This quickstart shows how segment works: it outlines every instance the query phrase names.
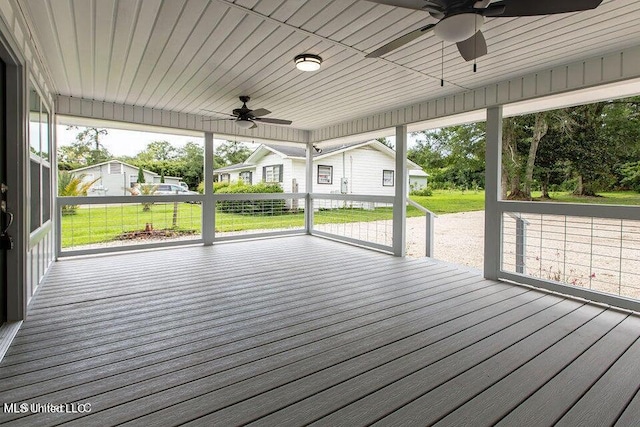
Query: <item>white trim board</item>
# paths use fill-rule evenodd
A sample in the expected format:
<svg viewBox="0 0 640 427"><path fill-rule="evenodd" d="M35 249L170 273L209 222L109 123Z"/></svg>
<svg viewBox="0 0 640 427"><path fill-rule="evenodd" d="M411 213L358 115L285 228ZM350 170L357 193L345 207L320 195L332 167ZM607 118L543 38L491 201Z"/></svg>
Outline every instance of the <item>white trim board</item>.
<svg viewBox="0 0 640 427"><path fill-rule="evenodd" d="M576 91L588 89L600 97L590 98L586 102L623 96L619 91L612 94L611 88L613 83L623 83L620 87L631 91L630 95L634 93L634 86L629 87L625 82L632 83L640 77L640 46L635 46L630 48L548 69L536 71L529 74L466 91L383 112L373 115L316 129L311 132L311 142L318 142L347 137L357 134L376 135L380 131L404 124L411 125L409 129L436 127L435 120L450 116L482 110L492 106L522 103L519 107L522 112L523 101L532 101L553 95L566 94L570 95ZM608 90L598 91L604 85L611 85ZM519 114L516 109L513 114ZM539 110L545 106L538 106Z"/></svg>
<svg viewBox="0 0 640 427"><path fill-rule="evenodd" d="M12 342L19 330L22 324L22 321L18 321L16 322L11 322L0 325L0 362L2 361Z"/></svg>
<svg viewBox="0 0 640 427"><path fill-rule="evenodd" d="M268 142L281 141L307 144L310 135L309 131L283 126L276 126L260 124L256 129L250 130L241 129L230 120L211 121L211 117L205 116L124 104L76 98L62 95L58 95L56 99L56 114L61 115L75 117L83 119L106 120L115 124L126 123L124 126L130 129L132 124L153 127L177 129L194 132L212 132L216 135L235 139L250 140L258 143L264 141ZM64 119L70 122L74 120Z"/></svg>

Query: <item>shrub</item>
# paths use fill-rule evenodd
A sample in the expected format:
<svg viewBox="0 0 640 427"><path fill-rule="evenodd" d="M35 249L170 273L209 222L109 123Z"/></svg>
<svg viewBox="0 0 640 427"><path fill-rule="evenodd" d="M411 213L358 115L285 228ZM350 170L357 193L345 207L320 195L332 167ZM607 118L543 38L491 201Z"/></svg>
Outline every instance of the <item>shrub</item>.
<svg viewBox="0 0 640 427"><path fill-rule="evenodd" d="M87 196L87 193L91 186L101 179L100 177L88 182L84 181L86 174L81 174L77 176L67 171L59 171L58 178L58 196ZM78 205L62 205L62 215L75 215Z"/></svg>
<svg viewBox="0 0 640 427"><path fill-rule="evenodd" d="M230 183L225 181L223 182L214 182L213 184L214 192L219 192L219 189L230 186L232 184ZM198 184L197 189L196 191L201 194L204 194L204 181L203 181Z"/></svg>
<svg viewBox="0 0 640 427"><path fill-rule="evenodd" d="M217 207L220 212L232 213L244 215L279 215L285 212L285 200L241 200L239 201L221 201L217 203ZM241 194L264 193L284 193L279 184L265 183L260 183L253 185L249 185L239 182L225 185L215 189L215 192L221 194Z"/></svg>
<svg viewBox="0 0 640 427"><path fill-rule="evenodd" d="M620 172L623 177L620 183L631 188L636 192L640 192L640 162L633 162L622 165Z"/></svg>
<svg viewBox="0 0 640 427"><path fill-rule="evenodd" d="M432 196L433 193L431 188L424 187L424 188L418 190L414 190L410 192L411 195L418 196Z"/></svg>

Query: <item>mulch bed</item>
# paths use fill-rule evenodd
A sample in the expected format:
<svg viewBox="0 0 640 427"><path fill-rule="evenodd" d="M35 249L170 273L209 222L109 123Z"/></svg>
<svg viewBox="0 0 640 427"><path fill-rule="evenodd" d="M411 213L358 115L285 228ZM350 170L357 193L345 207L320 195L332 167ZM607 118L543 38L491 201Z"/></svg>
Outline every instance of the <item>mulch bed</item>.
<svg viewBox="0 0 640 427"><path fill-rule="evenodd" d="M163 229L150 229L148 230L142 230L127 232L121 234L114 239L117 240L142 240L163 239L174 238L187 235L191 235L196 234L196 230L185 230Z"/></svg>

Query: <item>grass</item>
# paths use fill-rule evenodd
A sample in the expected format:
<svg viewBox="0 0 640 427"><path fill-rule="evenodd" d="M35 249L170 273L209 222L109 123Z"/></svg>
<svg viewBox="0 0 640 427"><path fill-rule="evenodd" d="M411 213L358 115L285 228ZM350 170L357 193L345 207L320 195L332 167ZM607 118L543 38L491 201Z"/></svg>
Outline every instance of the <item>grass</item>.
<svg viewBox="0 0 640 427"><path fill-rule="evenodd" d="M598 193L597 197L574 196L573 194L565 192L550 192L551 199L550 202L577 203L598 204L625 205L640 205L640 193L629 191L620 191L616 192L608 192ZM532 195L535 198L539 198L542 194L539 192L533 192Z"/></svg>
<svg viewBox="0 0 640 427"><path fill-rule="evenodd" d="M484 191L471 191L449 190L433 190L432 196L411 196L411 199L437 214L454 213L463 212L484 210L484 204L485 196Z"/></svg>
<svg viewBox="0 0 640 427"><path fill-rule="evenodd" d="M101 205L80 207L75 215L64 215L62 219L62 248L67 247L113 241L124 232L140 231L145 229L146 224L152 224L155 230L168 229L201 234L201 205L195 204L178 203L177 227L173 228L173 203L160 204L155 203L149 212L144 212L140 204L116 206ZM304 213L300 212L269 216L252 216L227 213L216 211L217 232L239 231L261 229L300 228L304 227ZM391 220L393 215L391 206L373 210L361 209L341 209L321 210L315 213L315 223L319 224L387 220ZM422 212L412 207L407 207L407 216L421 216Z"/></svg>
<svg viewBox="0 0 640 427"><path fill-rule="evenodd" d="M154 229L173 229L173 203L154 204L150 212L144 212L141 205L103 206L82 207L78 209L76 215L65 215L62 219L62 246L67 247L112 241L123 232L144 230L147 223L153 224ZM304 227L304 214L300 212L271 216L251 216L216 212L217 232L241 231L256 229L299 228ZM410 196L413 200L437 214L484 210L484 191L434 190L432 197ZM385 207L373 210L359 209L340 209L322 210L315 213L316 224L374 221L392 219L392 208ZM640 205L640 194L633 192L615 192L601 193L601 197L579 197L563 192L551 193L552 202L633 205ZM201 205L178 203L178 212L177 231L201 233ZM408 217L422 216L422 212L410 206L406 209ZM533 197L540 197L540 193L534 193Z"/></svg>

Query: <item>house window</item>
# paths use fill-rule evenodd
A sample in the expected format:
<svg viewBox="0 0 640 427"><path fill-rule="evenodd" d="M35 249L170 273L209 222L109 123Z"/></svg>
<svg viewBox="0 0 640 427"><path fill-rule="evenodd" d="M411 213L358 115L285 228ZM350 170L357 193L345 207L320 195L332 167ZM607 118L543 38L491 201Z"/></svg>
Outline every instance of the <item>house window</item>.
<svg viewBox="0 0 640 427"><path fill-rule="evenodd" d="M240 180L246 184L251 185L252 183L252 172L250 171L242 171L244 172L240 172L239 176Z"/></svg>
<svg viewBox="0 0 640 427"><path fill-rule="evenodd" d="M317 183L320 184L332 184L332 173L333 167L331 166L318 165L317 179Z"/></svg>
<svg viewBox="0 0 640 427"><path fill-rule="evenodd" d="M122 172L122 165L121 163L113 162L114 163L109 163L109 174L121 174Z"/></svg>
<svg viewBox="0 0 640 427"><path fill-rule="evenodd" d="M263 167L263 181L269 183L283 183L283 169L282 165L271 165Z"/></svg>
<svg viewBox="0 0 640 427"><path fill-rule="evenodd" d="M385 186L394 186L394 171L392 170L383 170L383 180L382 185Z"/></svg>
<svg viewBox="0 0 640 427"><path fill-rule="evenodd" d="M220 174L220 182L230 182L230 174L226 173L222 173L224 174Z"/></svg>

